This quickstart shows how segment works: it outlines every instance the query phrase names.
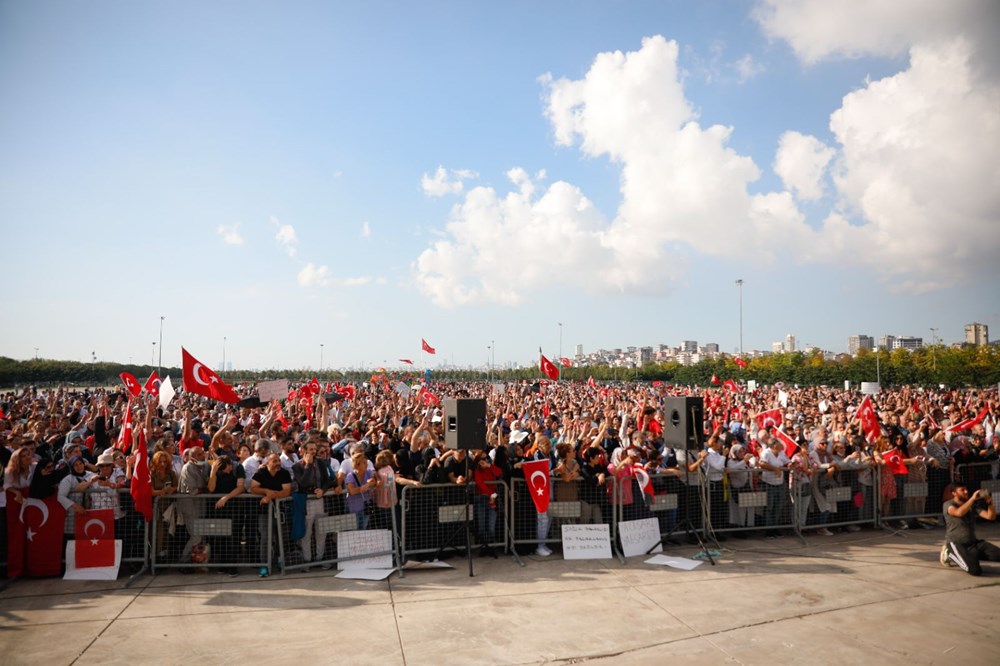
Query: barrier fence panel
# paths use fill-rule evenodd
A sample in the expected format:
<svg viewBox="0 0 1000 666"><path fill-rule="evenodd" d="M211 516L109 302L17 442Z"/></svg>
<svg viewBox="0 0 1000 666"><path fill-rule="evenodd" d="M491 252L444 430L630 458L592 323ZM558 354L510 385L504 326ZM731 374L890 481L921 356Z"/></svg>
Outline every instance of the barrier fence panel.
<svg viewBox="0 0 1000 666"><path fill-rule="evenodd" d="M868 486L861 484L863 474L869 481L872 477L872 467L865 464L833 469L833 473L823 469L814 472L809 482L799 485L793 492L796 522L800 532L814 532L825 534L824 530L841 529L848 531L858 531L862 525L876 525L877 521L874 509L875 495Z"/></svg>
<svg viewBox="0 0 1000 666"><path fill-rule="evenodd" d="M707 502L706 514L710 521L711 532L721 534L754 531L763 531L766 536L775 536L779 530L797 530L787 473L772 472L756 468L741 469L727 471L726 481L717 483L722 488L709 486L709 492L702 494Z"/></svg>
<svg viewBox="0 0 1000 666"><path fill-rule="evenodd" d="M468 520L472 545L488 552L493 549L506 549L508 517L510 513L510 493L506 482L499 481L488 483L496 492L489 495L480 494L474 486L471 505L467 512L468 492L467 487L453 484L431 484L418 487L406 486L401 493L402 553L403 562L415 555L440 554L449 551L465 553L465 522Z"/></svg>
<svg viewBox="0 0 1000 666"><path fill-rule="evenodd" d="M217 568L260 567L270 569L273 557L273 508L271 504L261 504L261 495L242 494L221 502L222 494L176 495L155 497L151 528L150 563L153 574L166 566L184 571L199 568Z"/></svg>
<svg viewBox="0 0 1000 666"><path fill-rule="evenodd" d="M392 566L402 575L399 550L398 507L396 483L386 488L384 496L377 494L367 502L363 498L350 501L347 492L329 493L320 498L298 493L276 502L274 508L279 564L282 573L305 570L316 565L328 570L339 563L362 559L389 557ZM370 538L363 540L356 535L345 540L353 551L339 552L340 533L371 532ZM388 538L383 540L375 531L388 531Z"/></svg>
<svg viewBox="0 0 1000 666"><path fill-rule="evenodd" d="M511 478L511 515L510 532L513 546L530 546L541 556L549 546L562 543L562 525L581 524L607 524L614 551L618 552L616 527L619 514L623 503L615 478L608 476L602 488L591 488L581 481L566 482L554 477L550 479L550 501L546 513L538 513L524 478Z"/></svg>

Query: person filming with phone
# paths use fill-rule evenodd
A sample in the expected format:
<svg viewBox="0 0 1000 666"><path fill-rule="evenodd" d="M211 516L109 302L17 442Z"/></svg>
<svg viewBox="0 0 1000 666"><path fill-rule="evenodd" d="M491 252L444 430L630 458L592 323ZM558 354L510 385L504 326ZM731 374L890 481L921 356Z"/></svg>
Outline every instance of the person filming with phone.
<svg viewBox="0 0 1000 666"><path fill-rule="evenodd" d="M982 574L981 560L1000 562L1000 548L976 537L975 524L977 517L992 521L996 519L996 507L988 489L979 489L970 495L967 486L962 483L956 483L953 488L952 499L945 503L943 509L946 531L945 543L940 556L942 564L949 566L957 566L971 575L977 576Z"/></svg>

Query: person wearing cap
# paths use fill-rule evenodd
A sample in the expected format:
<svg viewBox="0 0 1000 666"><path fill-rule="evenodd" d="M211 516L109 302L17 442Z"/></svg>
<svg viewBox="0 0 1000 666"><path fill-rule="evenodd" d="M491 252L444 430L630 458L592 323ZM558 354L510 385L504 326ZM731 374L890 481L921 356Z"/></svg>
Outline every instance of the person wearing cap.
<svg viewBox="0 0 1000 666"><path fill-rule="evenodd" d="M121 520L124 516L119 499L119 489L125 486L125 474L115 466L114 452L110 448L100 455L97 460L97 475L88 493L89 509L113 509L116 523L116 529L121 527Z"/></svg>

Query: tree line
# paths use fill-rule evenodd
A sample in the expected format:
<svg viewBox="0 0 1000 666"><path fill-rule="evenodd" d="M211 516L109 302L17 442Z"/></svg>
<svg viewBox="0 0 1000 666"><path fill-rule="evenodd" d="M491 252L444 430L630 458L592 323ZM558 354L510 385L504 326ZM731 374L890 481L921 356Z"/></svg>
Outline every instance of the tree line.
<svg viewBox="0 0 1000 666"><path fill-rule="evenodd" d="M773 354L747 360L747 368L740 368L731 357L707 359L687 367L676 362L648 363L640 367L626 368L601 365L561 368L561 380L587 381L591 376L597 381L657 381L685 385L709 385L713 376L720 382L754 380L761 384L773 384L779 381L789 384L842 386L844 382L880 381L885 386L908 385L926 386L942 384L951 387L1000 385L1000 349L996 345L949 347L939 345L910 351L902 350L876 352L863 350L856 356L843 355L828 361L820 351ZM119 374L127 370L143 382L156 367L144 365L38 359L18 360L0 356L0 387L9 388L27 385L113 386L121 383ZM243 370L221 373L227 383L253 382L281 378L296 382L318 377L321 382L368 381L375 373L391 380L413 381L423 376L422 371L353 371L294 369L278 370L271 369L257 371ZM436 380L483 380L506 381L543 378L537 366L512 370L454 369L443 370L431 369L431 377ZM181 387L181 368L170 367L160 369L161 376L170 376L175 387Z"/></svg>

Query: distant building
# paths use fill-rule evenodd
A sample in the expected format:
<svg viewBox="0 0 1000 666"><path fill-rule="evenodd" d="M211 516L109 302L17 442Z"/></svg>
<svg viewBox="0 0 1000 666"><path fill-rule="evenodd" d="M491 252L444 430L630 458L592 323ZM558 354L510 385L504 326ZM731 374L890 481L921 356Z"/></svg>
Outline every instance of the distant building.
<svg viewBox="0 0 1000 666"><path fill-rule="evenodd" d="M639 348L635 353L636 363L640 366L653 361L653 348L649 346Z"/></svg>
<svg viewBox="0 0 1000 666"><path fill-rule="evenodd" d="M978 346L985 346L989 344L988 328L987 324L975 323L965 325L965 335L966 343Z"/></svg>
<svg viewBox="0 0 1000 666"><path fill-rule="evenodd" d="M681 351L688 353L696 353L698 349L697 341L690 340L686 340L681 342Z"/></svg>
<svg viewBox="0 0 1000 666"><path fill-rule="evenodd" d="M889 350L893 349L895 344L896 336L890 335L884 335L878 339L878 347L881 349L885 349Z"/></svg>
<svg viewBox="0 0 1000 666"><path fill-rule="evenodd" d="M781 351L788 352L792 352L796 351L796 337L790 333L786 335Z"/></svg>
<svg viewBox="0 0 1000 666"><path fill-rule="evenodd" d="M871 336L858 334L860 335L853 335L848 337L848 354L855 357L862 349L869 350L874 350L874 340Z"/></svg>
<svg viewBox="0 0 1000 666"><path fill-rule="evenodd" d="M776 341L772 343L771 348L772 353L782 353L784 346L782 341Z"/></svg>
<svg viewBox="0 0 1000 666"><path fill-rule="evenodd" d="M580 358L584 356L584 349L582 344L577 344L575 347L575 357Z"/></svg>
<svg viewBox="0 0 1000 666"><path fill-rule="evenodd" d="M900 336L894 338L891 349L904 349L911 350L921 348L923 344L922 339L923 338L910 336Z"/></svg>
<svg viewBox="0 0 1000 666"><path fill-rule="evenodd" d="M720 352L718 343L706 343L704 346L704 351L707 353L712 353L716 354Z"/></svg>

